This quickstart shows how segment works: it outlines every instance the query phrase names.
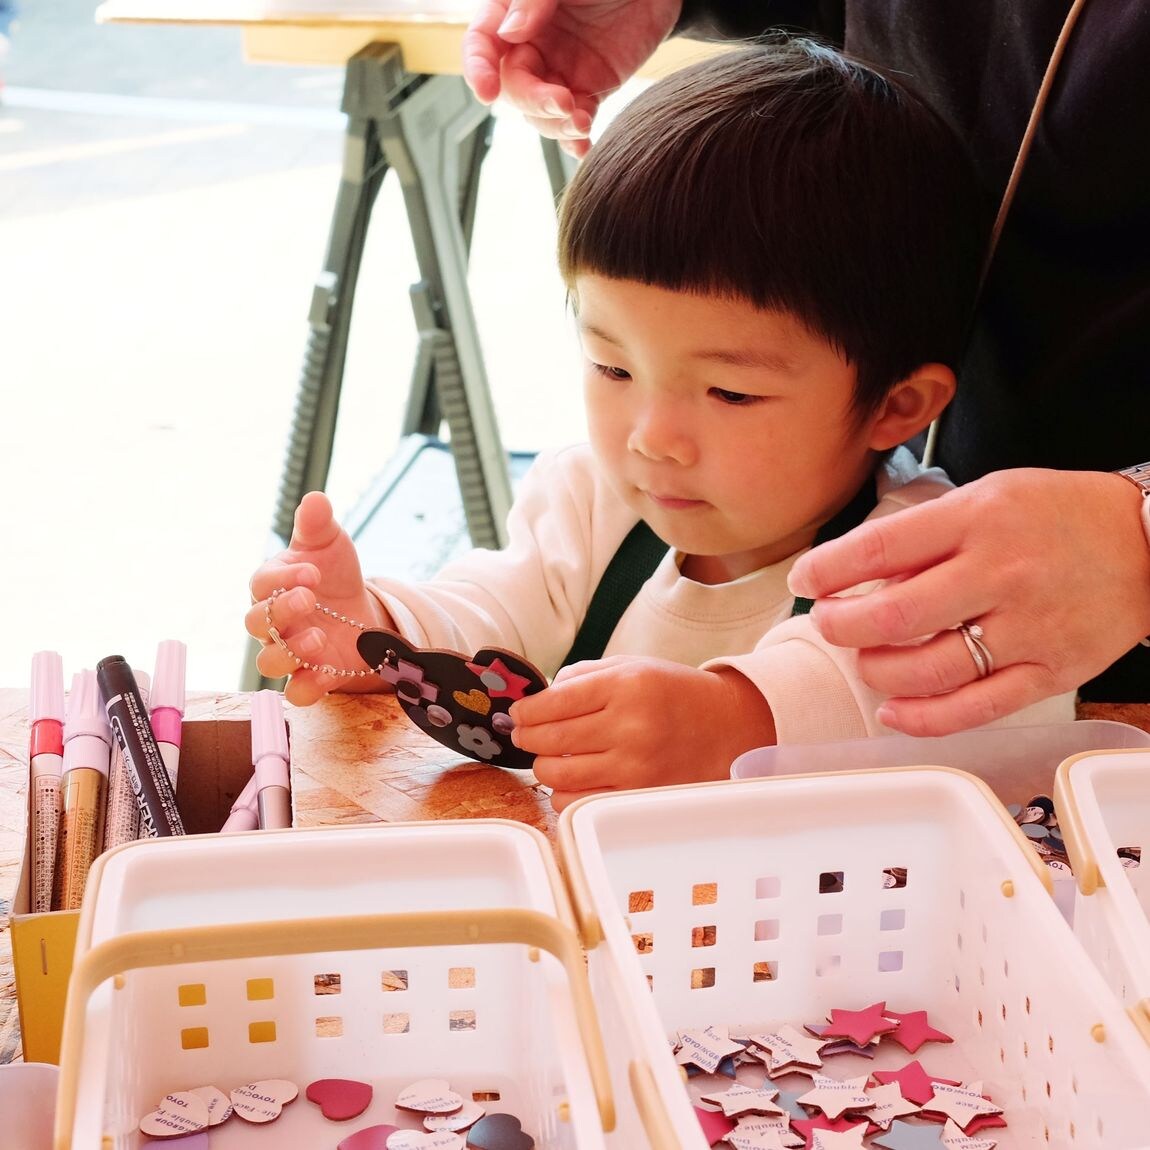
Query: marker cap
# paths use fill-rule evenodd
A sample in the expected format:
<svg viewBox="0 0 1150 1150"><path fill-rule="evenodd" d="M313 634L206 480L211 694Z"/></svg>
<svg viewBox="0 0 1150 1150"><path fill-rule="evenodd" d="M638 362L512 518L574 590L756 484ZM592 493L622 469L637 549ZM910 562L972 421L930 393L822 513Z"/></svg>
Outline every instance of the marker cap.
<svg viewBox="0 0 1150 1150"><path fill-rule="evenodd" d="M162 640L158 646L149 704L151 709L171 708L183 714L185 707L185 683L186 645L180 640Z"/></svg>
<svg viewBox="0 0 1150 1150"><path fill-rule="evenodd" d="M287 734L283 713L282 694L273 690L262 690L254 694L251 705L252 743L252 763L257 763L266 756L271 755L287 761L289 756Z"/></svg>
<svg viewBox="0 0 1150 1150"><path fill-rule="evenodd" d="M62 658L56 651L38 651L33 655L30 700L30 721L34 723L43 719L52 719L62 723L65 715L64 686Z"/></svg>
<svg viewBox="0 0 1150 1150"><path fill-rule="evenodd" d="M64 730L65 743L78 736L95 736L111 746L112 737L101 701L95 672L88 668L74 674L68 697Z"/></svg>

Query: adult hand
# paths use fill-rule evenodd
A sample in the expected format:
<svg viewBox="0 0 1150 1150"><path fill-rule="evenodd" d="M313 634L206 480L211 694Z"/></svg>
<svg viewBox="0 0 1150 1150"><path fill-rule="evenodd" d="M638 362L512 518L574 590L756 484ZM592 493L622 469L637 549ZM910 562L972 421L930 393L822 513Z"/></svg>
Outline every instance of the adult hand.
<svg viewBox="0 0 1150 1150"><path fill-rule="evenodd" d="M908 734L934 737L984 724L1047 697L1079 687L1150 634L1150 549L1140 523L1140 495L1126 479L1109 474L1020 469L991 474L927 503L873 521L804 555L794 564L789 582L793 592L816 599L811 620L829 643L860 648L859 673L870 686L891 699L877 712L881 723ZM993 673L982 679L961 634L951 629L963 622L978 624L994 662ZM869 594L830 598L853 585L881 579L890 581Z"/></svg>
<svg viewBox="0 0 1150 1150"><path fill-rule="evenodd" d="M320 492L307 493L296 510L292 537L287 549L260 567L249 582L253 605L245 617L246 630L265 645L256 659L260 673L270 678L291 675L283 695L295 705L310 705L332 690L379 690L381 685L375 676L350 678L312 669L301 669L284 647L306 662L349 670L365 667L356 647L359 629L315 609L317 600L332 612L372 627L391 627L380 603L366 589L354 543L334 518L329 500ZM270 621L283 642L277 643L269 630ZM280 588L286 589L269 604L269 598Z"/></svg>
<svg viewBox="0 0 1150 1150"><path fill-rule="evenodd" d="M578 157L586 153L591 123L603 99L618 88L650 56L674 26L682 0L482 0L463 41L463 73L478 99L489 104L502 95L544 136L560 140L565 150Z"/></svg>
<svg viewBox="0 0 1150 1150"><path fill-rule="evenodd" d="M511 710L516 745L537 755L533 768L539 781L553 788L552 802L557 811L587 793L728 778L731 761L745 750L775 741L773 718L764 698L745 677L733 670L707 671L648 657L613 656L606 659L575 664L560 671L548 689L515 702Z"/></svg>

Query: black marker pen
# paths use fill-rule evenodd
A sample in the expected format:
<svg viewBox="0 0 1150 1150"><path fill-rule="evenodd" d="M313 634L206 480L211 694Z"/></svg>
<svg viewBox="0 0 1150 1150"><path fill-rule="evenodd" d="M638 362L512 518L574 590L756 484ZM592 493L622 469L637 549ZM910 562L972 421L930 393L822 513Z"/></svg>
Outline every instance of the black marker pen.
<svg viewBox="0 0 1150 1150"><path fill-rule="evenodd" d="M176 805L175 794L148 719L132 669L122 656L110 656L97 663L97 679L111 728L119 744L140 809L144 837L165 837L184 834L184 828Z"/></svg>

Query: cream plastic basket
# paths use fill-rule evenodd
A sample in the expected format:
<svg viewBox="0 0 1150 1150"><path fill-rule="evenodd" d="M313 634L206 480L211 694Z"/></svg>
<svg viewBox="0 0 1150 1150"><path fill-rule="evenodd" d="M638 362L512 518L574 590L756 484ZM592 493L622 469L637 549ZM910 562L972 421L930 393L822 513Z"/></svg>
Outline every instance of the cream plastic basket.
<svg viewBox="0 0 1150 1150"><path fill-rule="evenodd" d="M289 1079L301 1091L266 1134L234 1117L211 1131L211 1150L267 1144L278 1150L332 1146L358 1129L382 1123L419 1127L411 1115L399 1118L393 1104L401 1088L421 1078L444 1079L464 1097L482 1093L487 1110L515 1114L540 1148L601 1148L614 1116L610 1086L581 952L558 871L546 840L532 828L498 819L195 836L130 844L99 859L89 878L65 1016L55 1150L133 1150L144 1141L137 1124L167 1092L212 1084L223 1090L266 1079ZM375 1094L368 1112L349 1122L332 1122L303 1096L308 1084L320 1078L349 1078L371 1083Z"/></svg>
<svg viewBox="0 0 1150 1150"><path fill-rule="evenodd" d="M918 1059L935 1075L976 1082L1005 1110L1009 1128L991 1131L1002 1148L1035 1147L1071 1150L1132 1150L1150 1145L1150 1052L1049 897L1047 872L984 782L948 768L893 769L737 781L592 797L571 805L560 819L560 849L589 955L589 967L615 1083L631 1082L638 1107L619 1109L619 1133L644 1127L656 1147L701 1150L705 1144L668 1045L674 1030L705 1026L820 1021L832 1008L862 1009L879 1000L898 1011L922 1010L956 1041L907 1054L894 1046L870 1063L851 1054L853 1075ZM893 868L905 869L905 886L887 886Z"/></svg>
<svg viewBox="0 0 1150 1150"><path fill-rule="evenodd" d="M1150 1036L1150 751L1082 753L1061 763L1056 776L1054 800L1077 884L1074 921L1075 931L1117 995L1124 1001L1136 1023ZM1141 864L1132 870L1124 866L1117 851L1132 847L1141 850Z"/></svg>

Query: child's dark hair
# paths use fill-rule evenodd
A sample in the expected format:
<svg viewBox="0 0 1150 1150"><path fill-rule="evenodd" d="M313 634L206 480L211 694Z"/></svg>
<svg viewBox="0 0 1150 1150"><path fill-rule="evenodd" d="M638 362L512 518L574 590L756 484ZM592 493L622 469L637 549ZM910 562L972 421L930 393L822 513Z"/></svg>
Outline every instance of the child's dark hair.
<svg viewBox="0 0 1150 1150"><path fill-rule="evenodd" d="M758 307L790 312L839 350L858 372L854 408L862 416L876 409L891 386L928 361L956 366L964 342L986 237L987 211L966 153L952 131L919 97L874 69L810 40L795 38L757 42L693 64L652 85L622 110L582 162L562 200L559 236L559 268L571 292L578 274L599 274L675 290L738 297Z"/></svg>

